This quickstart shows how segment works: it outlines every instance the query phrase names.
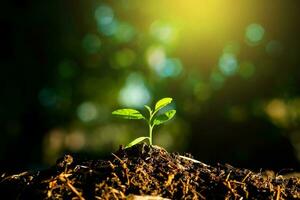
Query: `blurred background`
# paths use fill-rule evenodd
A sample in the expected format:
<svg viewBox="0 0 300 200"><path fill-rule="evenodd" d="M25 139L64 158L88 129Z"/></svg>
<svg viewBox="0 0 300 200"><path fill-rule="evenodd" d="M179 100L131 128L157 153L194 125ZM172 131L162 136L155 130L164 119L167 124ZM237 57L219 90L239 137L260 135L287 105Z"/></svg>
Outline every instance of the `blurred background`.
<svg viewBox="0 0 300 200"><path fill-rule="evenodd" d="M77 153L88 158L100 158L118 149L121 144L125 145L133 139L147 134L147 128L142 121L128 121L115 118L110 114L114 109L128 107L142 109L144 104L153 105L159 98L172 97L175 102L170 106L178 110L175 119L154 130L154 143L162 146L169 151L190 152L197 159L209 164L228 163L238 167L244 167L258 170L262 168L277 170L299 169L300 155L300 50L299 29L300 25L299 2L290 0L247 0L243 1L227 0L109 0L105 1L97 0L74 1L62 0L41 1L33 0L13 1L1 2L1 86L0 111L0 170L37 169L53 165L57 159L67 152Z"/></svg>

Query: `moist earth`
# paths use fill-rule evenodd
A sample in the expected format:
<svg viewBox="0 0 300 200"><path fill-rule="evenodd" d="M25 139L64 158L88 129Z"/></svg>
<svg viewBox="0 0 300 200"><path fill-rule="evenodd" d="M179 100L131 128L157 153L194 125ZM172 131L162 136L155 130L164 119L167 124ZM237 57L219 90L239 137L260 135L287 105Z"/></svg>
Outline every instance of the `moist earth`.
<svg viewBox="0 0 300 200"><path fill-rule="evenodd" d="M292 176L288 178L280 175L266 175L266 173L257 173L247 169L236 168L227 164L214 166L207 165L197 160L193 159L190 154L181 155L177 153L169 153L163 148L156 146L152 146L142 143L126 149L122 147L116 152L111 154L107 159L93 160L81 160L75 156L67 155L57 161L55 165L48 169L35 172L26 171L19 174L10 175L4 174L0 177L0 195L6 199L78 199L82 200L87 199L144 199L160 199L236 199L240 200L245 199L300 199L300 178Z"/></svg>

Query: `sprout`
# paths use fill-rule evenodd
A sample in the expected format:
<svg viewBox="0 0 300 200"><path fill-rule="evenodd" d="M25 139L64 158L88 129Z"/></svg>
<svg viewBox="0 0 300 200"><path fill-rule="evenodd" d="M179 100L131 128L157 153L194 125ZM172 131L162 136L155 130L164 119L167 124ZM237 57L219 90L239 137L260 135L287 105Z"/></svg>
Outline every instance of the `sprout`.
<svg viewBox="0 0 300 200"><path fill-rule="evenodd" d="M129 119L139 120L141 119L146 121L148 125L149 129L149 136L147 137L139 137L134 140L128 144L125 148L128 148L139 143L144 140L147 139L149 140L149 144L152 145L152 134L154 126L162 124L173 118L177 111L173 109L165 112L161 114L157 115L158 111L160 110L172 102L172 98L164 98L156 102L155 107L153 111L149 106L145 105L144 107L148 110L149 114L148 118L144 116L137 110L129 108L123 109L119 109L112 112L112 114L122 118Z"/></svg>

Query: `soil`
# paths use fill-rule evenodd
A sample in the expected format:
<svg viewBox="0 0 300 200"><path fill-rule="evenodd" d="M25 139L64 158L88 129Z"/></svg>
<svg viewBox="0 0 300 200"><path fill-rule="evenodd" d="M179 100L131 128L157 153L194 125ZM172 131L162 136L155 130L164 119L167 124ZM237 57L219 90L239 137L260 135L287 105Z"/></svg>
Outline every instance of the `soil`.
<svg viewBox="0 0 300 200"><path fill-rule="evenodd" d="M11 199L114 199L231 199L273 199L277 200L284 199L300 199L300 178L294 177L293 176L288 178L284 176L265 173L256 173L250 170L236 168L229 165L223 165L219 164L214 167L193 159L190 154L182 155L175 153L169 153L161 147L144 144L139 144L127 149L121 148L107 159L103 160L91 160L83 161L70 155L66 155L57 161L56 165L49 169L36 172L32 172L26 171L19 174L9 175L3 174L0 178L0 198Z"/></svg>

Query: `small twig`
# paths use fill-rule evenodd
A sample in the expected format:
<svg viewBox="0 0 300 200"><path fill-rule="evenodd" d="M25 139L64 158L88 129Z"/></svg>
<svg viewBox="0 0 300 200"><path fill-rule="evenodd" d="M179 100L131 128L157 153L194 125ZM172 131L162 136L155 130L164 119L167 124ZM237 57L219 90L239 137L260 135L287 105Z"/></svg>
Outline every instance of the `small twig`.
<svg viewBox="0 0 300 200"><path fill-rule="evenodd" d="M55 178L57 178L64 183L68 184L67 185L71 190L73 192L77 195L80 200L85 200L84 197L83 198L80 192L78 192L78 190L70 183L71 181L67 178L73 174L67 174L63 172L64 173L62 173Z"/></svg>
<svg viewBox="0 0 300 200"><path fill-rule="evenodd" d="M67 178L67 182L66 182L69 188L77 195L80 200L85 200L83 196L82 198L82 196L73 185L72 185L68 179Z"/></svg>
<svg viewBox="0 0 300 200"><path fill-rule="evenodd" d="M237 183L235 184L245 185L245 183L234 180L230 180L230 182Z"/></svg>
<svg viewBox="0 0 300 200"><path fill-rule="evenodd" d="M245 186L244 184L242 188L245 193L246 197L247 200L249 196L249 192L247 190L246 184Z"/></svg>
<svg viewBox="0 0 300 200"><path fill-rule="evenodd" d="M116 158L123 164L125 162L123 160L113 153L110 153Z"/></svg>
<svg viewBox="0 0 300 200"><path fill-rule="evenodd" d="M75 172L79 170L81 168L88 169L89 167L88 166L80 165L76 165L74 169Z"/></svg>
<svg viewBox="0 0 300 200"><path fill-rule="evenodd" d="M198 163L206 167L210 166L200 161L190 158L185 156L179 155L179 157L193 162L196 163Z"/></svg>
<svg viewBox="0 0 300 200"><path fill-rule="evenodd" d="M236 194L235 190L231 187L230 181L228 181L226 180L225 184L229 190L235 197L239 196L240 195ZM230 173L229 172L229 174L230 174Z"/></svg>
<svg viewBox="0 0 300 200"><path fill-rule="evenodd" d="M110 160L109 162L108 160L109 165L113 170L115 167Z"/></svg>
<svg viewBox="0 0 300 200"><path fill-rule="evenodd" d="M225 181L228 182L230 175L232 171L230 171L227 176Z"/></svg>
<svg viewBox="0 0 300 200"><path fill-rule="evenodd" d="M8 179L17 179L23 176L28 174L28 172L26 171L15 175L8 176L2 179L1 182L2 182Z"/></svg>
<svg viewBox="0 0 300 200"><path fill-rule="evenodd" d="M173 174L169 174L168 177L168 179L165 183L165 187L168 187L170 184L171 186L171 184L173 180L175 175Z"/></svg>
<svg viewBox="0 0 300 200"><path fill-rule="evenodd" d="M251 172L251 171L243 178L242 182L246 182L244 181L250 176Z"/></svg>
<svg viewBox="0 0 300 200"><path fill-rule="evenodd" d="M281 189L279 185L277 187L277 191L276 200L280 200Z"/></svg>

